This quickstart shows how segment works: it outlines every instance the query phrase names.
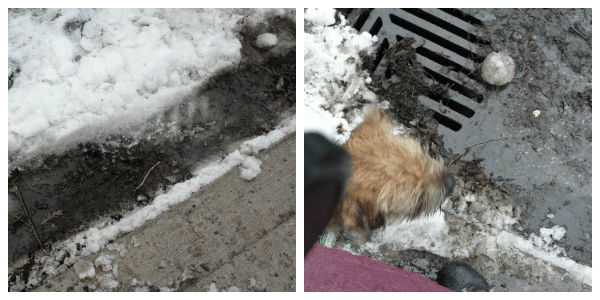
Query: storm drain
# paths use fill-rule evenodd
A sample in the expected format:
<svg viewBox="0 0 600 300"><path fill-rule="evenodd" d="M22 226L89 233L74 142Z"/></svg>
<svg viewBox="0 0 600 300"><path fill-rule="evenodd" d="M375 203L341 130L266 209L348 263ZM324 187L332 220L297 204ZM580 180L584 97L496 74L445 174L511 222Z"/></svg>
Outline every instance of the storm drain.
<svg viewBox="0 0 600 300"><path fill-rule="evenodd" d="M455 9L372 9L359 12L350 12L356 14L353 27L359 31L366 31L378 37L379 44L372 72L385 72L384 68L378 66L386 65L385 51L392 45L406 38L414 38L426 42L416 49L417 59L430 79L448 87L448 95L443 95L432 92L418 97L421 103L434 111L433 117L442 125L456 132L460 130L463 124L475 114L475 106L483 101L484 82L476 72L477 66L483 62L485 58L480 50L481 46L492 44L489 40L481 37L477 33L483 24L480 20ZM392 74L384 74L389 78Z"/></svg>

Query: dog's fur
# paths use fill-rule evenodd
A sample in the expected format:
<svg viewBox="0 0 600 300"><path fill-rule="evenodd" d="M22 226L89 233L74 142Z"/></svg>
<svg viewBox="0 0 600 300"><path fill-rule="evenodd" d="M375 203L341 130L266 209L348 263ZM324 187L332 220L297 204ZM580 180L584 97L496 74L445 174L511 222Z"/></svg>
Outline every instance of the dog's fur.
<svg viewBox="0 0 600 300"><path fill-rule="evenodd" d="M372 109L366 116L364 122L354 130L349 139L343 146L352 156L352 167L349 185L343 198L326 230L336 233L342 230L352 231L365 241L369 239L373 231L390 222L414 219L422 215L432 214L440 208L448 192L444 182L449 175L441 158L433 159L417 140L408 136L394 135L392 124L384 112L379 109Z"/></svg>

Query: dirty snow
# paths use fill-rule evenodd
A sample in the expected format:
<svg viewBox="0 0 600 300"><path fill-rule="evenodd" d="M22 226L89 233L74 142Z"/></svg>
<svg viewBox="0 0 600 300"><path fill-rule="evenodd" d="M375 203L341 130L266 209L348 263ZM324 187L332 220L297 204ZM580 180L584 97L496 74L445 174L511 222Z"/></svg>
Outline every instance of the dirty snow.
<svg viewBox="0 0 600 300"><path fill-rule="evenodd" d="M238 66L241 61L239 33L244 26L258 27L272 16L281 16L295 21L295 9L49 9L31 11L9 12L8 33L8 74L19 71L8 93L8 134L9 170L26 164L41 154L58 153L79 142L89 141L112 134L135 134L152 116L177 103L185 95L203 84L214 74ZM80 259L105 247L107 242L157 216L173 205L183 201L200 188L212 182L238 165L242 165L241 176L249 180L259 174L261 162L254 155L295 131L296 121L294 116L283 120L277 128L265 135L244 142L240 148L207 167L194 171L192 179L174 185L166 192L156 197L150 205L131 212L115 224L102 224L53 245L52 252L36 257L36 264L24 286L30 288L39 284L46 274L53 277ZM83 261L77 264L79 277L93 277L96 271L92 263ZM102 290L113 290L118 284L111 273L98 276ZM117 272L110 264L113 257L101 256L94 262L101 270ZM270 46L281 44L274 35L265 35L259 40ZM124 245L110 245L122 255L127 251ZM132 241L134 247L140 246L135 237ZM13 288L19 290L23 288L18 282Z"/></svg>
<svg viewBox="0 0 600 300"><path fill-rule="evenodd" d="M115 256L109 255L100 255L95 261L95 266L97 267L101 267L102 269L102 271L107 272L112 270L111 262L114 257Z"/></svg>
<svg viewBox="0 0 600 300"><path fill-rule="evenodd" d="M367 33L358 34L353 28L346 27L342 16L342 26L330 26L334 21L335 9L308 9L305 13L304 54L305 68L304 130L319 132L341 145L349 138L350 131L363 121L363 112L351 108L345 115L343 109L351 106L358 98L376 103L376 97L366 89L365 82L368 78L368 74L362 73L358 67L361 61L358 52L363 51L371 52L376 39ZM445 207L456 215L478 223L482 230L475 236L470 238L470 244L462 248L453 246L458 237L448 234L449 229L442 211L430 217L391 225L379 231L359 250L376 253L381 245L387 245L399 250L413 249L425 251L446 257L465 257L474 251L485 251L488 256L494 258L503 253L523 258L521 251L565 270L574 277L591 286L592 272L590 267L580 265L561 255L565 250L551 244L555 240L560 240L566 232L562 227L543 228L539 234L532 234L528 241L511 232L509 226L518 221L507 212L513 208L502 208L484 213L477 220L465 213L468 203L477 203L478 195L460 195L458 211ZM347 244L344 250L358 254ZM348 82L347 87L338 82Z"/></svg>
<svg viewBox="0 0 600 300"><path fill-rule="evenodd" d="M342 143L349 138L349 133L360 121L349 124L341 109L349 106L351 98L358 94L363 98L372 102L376 100L375 95L366 88L365 81L368 77L368 73L364 73L357 67L361 60L358 52L365 51L370 54L377 39L367 33L357 34L356 30L348 26L325 27L335 22L333 16L335 11L331 9L314 11L310 8L305 15L305 19L317 25L308 28L309 33L304 35L304 78L305 108L304 127L305 131L319 132L330 139ZM345 133L341 135L336 134L339 129L344 129ZM349 87L345 87L342 82L348 83Z"/></svg>
<svg viewBox="0 0 600 300"><path fill-rule="evenodd" d="M208 287L207 292L240 292L240 289L234 286L228 287L230 288L220 290L217 288L215 283L214 282Z"/></svg>
<svg viewBox="0 0 600 300"><path fill-rule="evenodd" d="M119 283L115 280L114 281L113 275L109 273L110 274L106 274L98 276L97 277L99 281L100 287L103 291L110 291L118 287Z"/></svg>
<svg viewBox="0 0 600 300"><path fill-rule="evenodd" d="M74 268L80 279L87 278L85 277L90 277L90 278L95 276L95 270L94 266L91 262L84 260L80 260L74 264Z"/></svg>
<svg viewBox="0 0 600 300"><path fill-rule="evenodd" d="M178 103L182 97L204 83L217 72L239 66L241 59L239 33L245 26L252 27L262 26L268 17L277 15L295 20L295 10L291 9L51 9L45 10L9 10L8 31L8 74L15 72L17 76L8 92L8 136L9 170L24 165L37 155L60 152L79 142L84 142L114 134L135 135L152 116ZM272 34L259 39L274 46Z"/></svg>

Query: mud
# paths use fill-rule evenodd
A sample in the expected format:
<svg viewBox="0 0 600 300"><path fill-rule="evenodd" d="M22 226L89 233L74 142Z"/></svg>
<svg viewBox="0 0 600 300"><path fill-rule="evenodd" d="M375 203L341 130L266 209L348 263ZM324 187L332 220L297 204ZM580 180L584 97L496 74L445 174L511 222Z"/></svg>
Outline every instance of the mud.
<svg viewBox="0 0 600 300"><path fill-rule="evenodd" d="M440 126L432 111L417 100L419 96L446 98L449 87L434 83L416 60L413 38L383 48L388 50L364 58L363 69L369 71L373 80L370 87L382 100L390 101L390 110L400 122L408 127L410 133L421 138L432 155L441 155L450 166L451 173L457 178L457 186L444 212L456 250L466 250L470 255L452 259L470 264L501 291L591 291L591 287L581 283L562 270L522 253L511 249L492 257L477 244L479 235L496 234L501 228L490 219L480 217L484 211L490 216L505 215L519 221L509 229L527 239L531 233L539 234L539 228L559 225L567 228L567 237L553 244L565 248L567 256L577 262L591 267L591 157L591 9L469 9L462 11L475 17L480 24L478 35L486 39L475 62L481 63L481 58L493 51L508 50L517 65L516 75L512 82L502 87L491 86L482 81L479 74L464 74L479 83L474 89L484 97L476 106L474 116L457 129ZM375 253L361 250L361 246L351 241L350 249L379 261L420 274L433 280L437 271L451 260L425 251L401 250L383 243ZM358 30L370 13L370 9L340 10ZM468 194L478 195L476 202L461 204L459 200ZM500 138L511 138L470 148L477 144ZM374 68L382 57L387 61L383 68ZM537 119L532 113L536 110L543 112ZM456 213L462 209L468 217Z"/></svg>
<svg viewBox="0 0 600 300"><path fill-rule="evenodd" d="M503 88L490 89L487 96L495 112L504 118L496 129L498 135L518 137L514 143L490 145L475 153L472 157L485 158L483 165L492 180L497 180L499 185L514 194L516 202L523 210L523 236L527 236L530 232L539 233L539 228L557 225L566 227L568 233L558 244L566 249L569 257L581 264L592 266L591 188L592 168L592 107L591 96L592 90L591 9L499 9L466 12L484 17L493 14L497 20L485 22L484 34L490 36L492 43L488 51L507 49L518 66L515 78L512 83ZM537 109L542 113L537 118L531 113ZM460 150L454 142L452 147L455 151ZM495 161L494 156L500 156L502 161ZM547 214L554 214L555 218L548 218Z"/></svg>
<svg viewBox="0 0 600 300"><path fill-rule="evenodd" d="M275 56L268 59L248 43L245 50L246 64L238 69L214 78L205 86L176 106L159 115L153 120L157 125L147 132L145 138L138 140L125 136L112 136L105 140L81 144L61 155L48 155L39 168L14 170L9 177L9 265L14 265L12 275L23 273L21 277L28 278L27 272L36 251L41 248L49 248L52 243L70 236L99 222L111 223L120 219L123 214L148 203L157 195L177 183L189 179L193 168L203 160L226 155L234 145L246 139L269 132L287 115L295 114L296 84L295 50L283 56ZM41 246L30 227L25 225L28 219L14 187L16 186L41 238ZM262 59L248 59L253 55Z"/></svg>

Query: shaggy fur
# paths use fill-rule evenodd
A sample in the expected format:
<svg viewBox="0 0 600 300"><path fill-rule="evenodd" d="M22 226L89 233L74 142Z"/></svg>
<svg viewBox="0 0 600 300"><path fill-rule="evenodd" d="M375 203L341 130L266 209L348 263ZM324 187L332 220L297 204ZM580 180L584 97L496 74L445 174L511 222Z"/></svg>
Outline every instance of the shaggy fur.
<svg viewBox="0 0 600 300"><path fill-rule="evenodd" d="M417 140L407 136L400 136L393 133L392 123L380 109L373 109L367 115L364 122L353 132L350 138L343 146L350 154L353 161L350 182L345 195L328 226L328 231L337 232L343 229L359 234L365 241L370 238L372 231L383 226L388 222L414 219L422 215L431 214L439 209L449 191L444 182L449 175L442 160L431 158L426 151Z"/></svg>

